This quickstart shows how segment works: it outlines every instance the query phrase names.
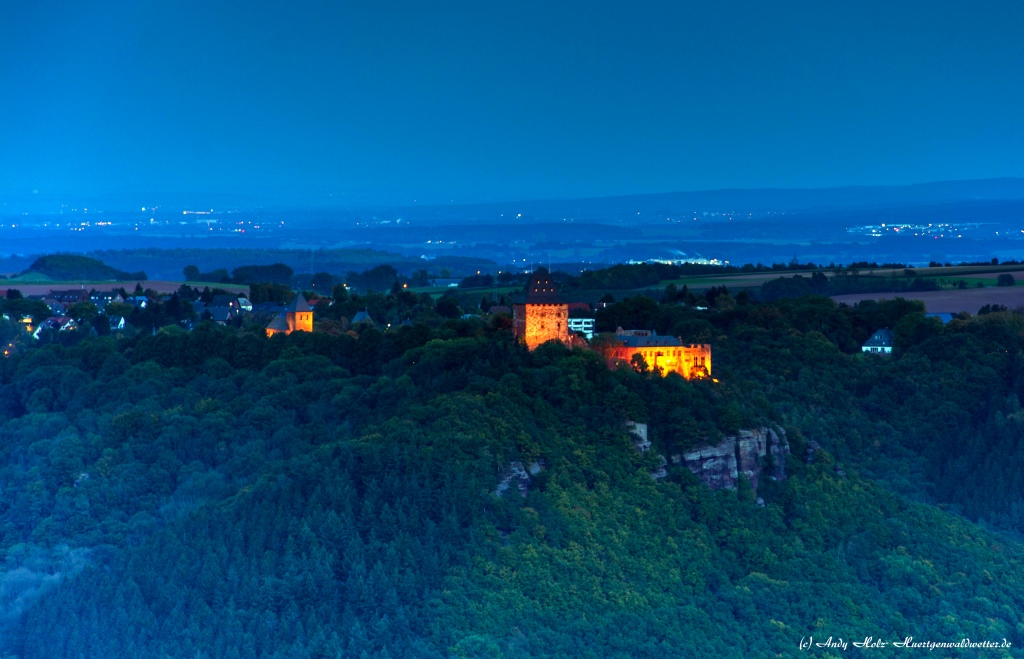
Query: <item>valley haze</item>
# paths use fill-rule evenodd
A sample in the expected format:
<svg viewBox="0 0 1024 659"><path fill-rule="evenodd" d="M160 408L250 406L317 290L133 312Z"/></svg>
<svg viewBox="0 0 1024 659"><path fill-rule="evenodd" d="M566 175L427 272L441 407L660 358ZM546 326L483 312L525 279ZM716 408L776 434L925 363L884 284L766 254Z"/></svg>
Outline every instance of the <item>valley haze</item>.
<svg viewBox="0 0 1024 659"><path fill-rule="evenodd" d="M315 252L327 249L369 249L430 261L439 257L473 258L457 274L472 274L482 258L486 269L528 269L531 264L558 265L571 272L629 261L686 260L736 264L802 262L842 264L859 261L898 262L913 264L1017 259L1024 255L1024 179L1011 178L909 185L797 190L722 190L560 200L536 200L456 205L288 206L224 196L123 195L92 199L32 195L6 199L0 207L0 256L8 256L12 272L44 246L47 252L115 252L126 249L227 248L295 251L293 266L299 272L316 268ZM150 264L152 277L173 278L180 274L180 267ZM125 269L139 269L129 263L109 255L112 264Z"/></svg>

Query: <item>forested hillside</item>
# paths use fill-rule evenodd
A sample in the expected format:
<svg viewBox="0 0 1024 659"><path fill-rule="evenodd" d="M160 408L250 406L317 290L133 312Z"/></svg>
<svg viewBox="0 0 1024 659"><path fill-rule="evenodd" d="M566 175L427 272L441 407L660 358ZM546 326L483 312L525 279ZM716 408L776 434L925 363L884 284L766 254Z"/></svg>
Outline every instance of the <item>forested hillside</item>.
<svg viewBox="0 0 1024 659"><path fill-rule="evenodd" d="M913 302L864 303L852 309L815 297L758 304L722 290L707 311L635 297L599 311L598 326L643 327L713 345L716 383L609 369L598 352L548 344L529 354L499 323L455 320L358 333L275 336L203 323L190 333L178 330L22 350L0 364L0 657L39 657L789 657L805 636L946 642L1007 640L1011 649L951 649L932 656L1013 657L1024 642L1024 475L1020 398L1024 390L1024 316L1003 312L941 324ZM785 479L714 493L682 467L670 466L667 479L652 479L659 458L755 425L785 429L792 449ZM894 357L861 355L858 345L880 326L896 330ZM526 495L494 492L513 462L535 466ZM640 454L624 426L630 420L649 424L654 449ZM891 644L863 656L906 656Z"/></svg>
<svg viewBox="0 0 1024 659"><path fill-rule="evenodd" d="M25 273L38 273L55 280L115 280L119 281L136 280L146 280L146 275L143 271L133 272L124 272L93 258L72 254L53 254L37 258Z"/></svg>

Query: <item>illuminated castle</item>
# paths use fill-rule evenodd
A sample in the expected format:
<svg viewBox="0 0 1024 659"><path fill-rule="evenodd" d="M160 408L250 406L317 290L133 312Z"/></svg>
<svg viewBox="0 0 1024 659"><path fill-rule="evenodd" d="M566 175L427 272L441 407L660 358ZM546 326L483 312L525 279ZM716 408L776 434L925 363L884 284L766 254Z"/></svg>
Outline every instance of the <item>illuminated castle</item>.
<svg viewBox="0 0 1024 659"><path fill-rule="evenodd" d="M678 337L660 336L650 330L624 330L618 327L615 337L615 344L609 351L608 355L610 363L622 362L631 363L636 369L642 365L634 362L634 356L638 354L649 369L664 375L670 372L675 372L687 379L695 379L711 377L711 346L707 344L685 345Z"/></svg>
<svg viewBox="0 0 1024 659"><path fill-rule="evenodd" d="M299 292L283 312L277 314L265 330L268 337L280 333L289 334L294 331L300 331L313 332L313 312L303 295Z"/></svg>
<svg viewBox="0 0 1024 659"><path fill-rule="evenodd" d="M540 269L532 274L526 288L526 303L513 304L513 331L517 339L524 342L530 351L548 340L556 340L570 346L568 314L568 304L561 300L554 282L546 270Z"/></svg>

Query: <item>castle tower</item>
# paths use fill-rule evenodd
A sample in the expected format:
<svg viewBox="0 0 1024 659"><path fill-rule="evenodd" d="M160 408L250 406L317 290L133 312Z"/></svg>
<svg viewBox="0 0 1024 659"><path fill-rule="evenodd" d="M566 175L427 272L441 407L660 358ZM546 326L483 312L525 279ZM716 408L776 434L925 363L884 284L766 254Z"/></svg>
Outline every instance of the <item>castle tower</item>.
<svg viewBox="0 0 1024 659"><path fill-rule="evenodd" d="M266 328L267 337L279 333L289 334L294 331L300 331L313 332L313 311L302 294L298 293L283 313L278 314Z"/></svg>
<svg viewBox="0 0 1024 659"><path fill-rule="evenodd" d="M525 343L530 351L548 340L556 340L570 346L568 323L568 304L562 301L558 292L557 286L546 270L542 268L532 274L526 288L526 302L513 305L513 330L516 337Z"/></svg>

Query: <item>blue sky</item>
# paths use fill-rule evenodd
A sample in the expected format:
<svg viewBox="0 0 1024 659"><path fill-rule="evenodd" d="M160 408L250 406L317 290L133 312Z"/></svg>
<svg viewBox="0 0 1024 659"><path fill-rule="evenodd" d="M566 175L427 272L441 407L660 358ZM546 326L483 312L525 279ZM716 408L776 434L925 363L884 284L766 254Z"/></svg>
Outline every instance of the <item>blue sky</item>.
<svg viewBox="0 0 1024 659"><path fill-rule="evenodd" d="M32 191L99 195L110 192L238 193L301 201L464 201L605 195L699 189L887 184L1024 175L1024 3L1018 0L962 2L531 2L442 2L118 1L0 2L0 195Z"/></svg>

